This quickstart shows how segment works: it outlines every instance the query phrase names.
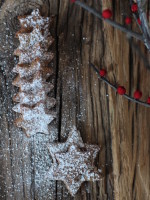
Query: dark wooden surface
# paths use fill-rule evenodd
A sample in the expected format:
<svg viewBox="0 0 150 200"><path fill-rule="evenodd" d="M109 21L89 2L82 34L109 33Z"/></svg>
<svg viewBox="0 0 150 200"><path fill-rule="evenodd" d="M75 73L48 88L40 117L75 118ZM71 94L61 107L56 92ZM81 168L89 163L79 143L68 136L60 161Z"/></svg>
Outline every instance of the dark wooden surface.
<svg viewBox="0 0 150 200"><path fill-rule="evenodd" d="M150 200L150 142L149 138L150 132L150 109L137 105L117 95L108 87L103 83L99 81L96 75L89 66L90 61L101 67L107 68L108 73L107 75L110 80L126 87L128 93L132 96L137 87L143 91L143 101L149 95L150 81L149 82L150 72L143 65L143 63L136 54L129 46L125 35L98 20L90 14L76 6L69 3L69 0L6 0L0 2L0 72L0 200L30 200L34 199L41 200L81 199L94 200L135 200ZM14 60L13 52L19 43L13 36L19 28L17 17L19 15L29 14L34 8L40 8L43 15L47 16L54 15L55 18L50 30L55 40L52 51L56 54L52 64L54 71L52 79L55 85L55 89L52 95L56 97L57 101L57 109L58 116L52 127L54 135L47 136L38 134L28 140L22 131L13 125L13 120L16 119L16 114L12 110L13 104L12 97L18 90L12 86L12 81L16 75L11 72L17 60ZM96 164L102 171L103 179L96 183L84 183L74 199L70 196L62 182L54 182L47 179L43 181L43 176L49 168L51 164L51 160L45 144L54 140L64 141L67 137L69 130L75 124L80 131L84 142L98 144L101 148ZM128 13L128 1L103 1L89 0L88 4L101 11L103 2L103 9L109 7L113 10L114 19L119 22L123 22L122 13ZM139 44L143 52L145 52L144 46Z"/></svg>

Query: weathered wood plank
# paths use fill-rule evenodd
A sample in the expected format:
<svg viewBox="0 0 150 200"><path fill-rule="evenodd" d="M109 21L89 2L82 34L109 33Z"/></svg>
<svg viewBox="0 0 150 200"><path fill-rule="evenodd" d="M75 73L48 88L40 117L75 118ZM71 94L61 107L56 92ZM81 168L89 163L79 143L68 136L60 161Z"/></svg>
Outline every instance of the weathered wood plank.
<svg viewBox="0 0 150 200"><path fill-rule="evenodd" d="M133 199L140 200L142 199L149 200L150 196L150 159L149 155L150 145L149 135L150 129L150 125L148 122L150 115L149 109L134 104L117 95L108 87L103 83L99 82L96 75L89 66L89 61L106 68L108 72L108 76L111 81L125 86L127 90L132 95L137 85L143 92L143 99L146 99L149 92L150 83L149 80L150 73L143 65L139 58L129 46L125 35L96 19L90 14L65 0L60 1L50 0L27 1L19 0L6 0L0 2L1 7L0 16L0 66L1 64L0 75L0 150L2 157L0 157L0 199L15 199L19 200L26 199L68 199L87 199L91 200L102 199L128 200ZM51 126L56 134L55 138L38 134L29 140L20 129L18 129L12 124L17 115L12 111L13 104L12 97L17 91L11 84L15 75L10 73L15 63L12 53L19 43L14 37L15 32L19 29L17 15L22 15L30 12L38 6L44 15L55 15L55 19L52 25L52 34L55 40L52 50L55 54L54 62L50 65L54 68L54 75L52 78L55 84L55 90L52 95L57 97L57 106L58 120ZM75 198L71 197L62 182L43 181L44 174L49 168L51 163L51 159L46 148L46 144L53 140L65 141L72 125L76 125L81 132L84 142L101 145L101 151L97 160L97 166L101 167L103 172L103 176L102 180L96 183L84 183ZM116 1L113 6L114 19L121 23L121 12L125 11L128 6L128 1ZM101 11L101 3L103 3L103 8L111 7L113 2L107 1L99 1L89 0L88 4ZM144 52L144 47L140 46Z"/></svg>
<svg viewBox="0 0 150 200"><path fill-rule="evenodd" d="M2 88L2 95L5 99L2 112L6 119L6 123L11 118L11 122L8 122L8 131L6 124L2 132L6 137L2 139L2 143L6 143L7 153L3 152L4 156L2 169L5 176L4 180L7 183L3 184L3 189L2 194L5 194L0 198L13 199L46 199L49 195L50 199L55 199L55 189L56 187L54 182L50 181L46 183L45 187L38 191L41 186L41 181L45 175L50 166L51 160L46 145L49 142L58 138L53 136L57 133L57 123L55 122L51 128L54 133L49 136L45 136L40 134L37 134L36 138L27 139L24 133L20 131L13 125L12 121L16 118L15 114L12 110L13 104L12 97L15 93L18 90L12 86L12 81L15 75L11 73L12 69L14 66L15 62L14 62L12 53L18 44L18 41L14 37L15 33L19 28L17 18L18 15L23 15L31 12L32 9L41 8L42 14L48 15L49 9L49 2L35 1L30 2L28 1L8 1L3 4L2 8L1 17L3 33L1 39L2 48L1 57L3 57L3 70L6 74L5 78L3 74L1 74L3 79L6 79L7 85L3 80L2 83L6 88ZM55 71L55 60L51 64ZM13 36L9 38L9 32ZM7 112L11 114L11 116L7 116ZM53 78L55 83L55 72ZM55 54L56 49L53 48ZM11 43L13 47L10 48ZM53 97L55 92L52 93ZM8 34L8 40L6 39ZM8 58L6 57L8 54Z"/></svg>

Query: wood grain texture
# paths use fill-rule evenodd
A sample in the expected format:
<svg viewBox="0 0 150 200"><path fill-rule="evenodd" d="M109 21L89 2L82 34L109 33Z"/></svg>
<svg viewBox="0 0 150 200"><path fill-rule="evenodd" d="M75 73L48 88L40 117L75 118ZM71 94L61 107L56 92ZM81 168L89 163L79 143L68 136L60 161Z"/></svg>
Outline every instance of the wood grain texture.
<svg viewBox="0 0 150 200"><path fill-rule="evenodd" d="M67 200L71 199L80 200L80 199L87 200L135 200L150 200L150 142L149 138L150 130L150 124L148 121L150 117L150 109L137 105L128 101L117 95L108 87L103 83L98 80L97 76L89 66L89 60L100 67L102 66L108 70L107 77L113 82L125 86L130 95L133 95L134 90L138 88L143 91L143 101L149 95L150 81L149 82L150 72L143 65L143 63L129 45L125 35L106 24L101 22L90 14L76 6L69 3L69 0L6 0L0 2L1 7L0 14L0 111L0 199L13 200L33 199L42 200ZM12 97L18 90L11 85L15 75L11 72L17 60L14 60L13 51L18 45L18 40L14 38L15 33L19 30L18 15L29 14L34 8L40 8L43 15L47 16L54 15L55 19L51 27L51 32L55 40L52 50L55 54L55 58L52 64L54 71L54 75L52 78L55 84L55 89L52 95L57 98L57 104L56 108L58 115L58 119L53 125L53 129L56 134L55 138L48 136L38 134L30 139L26 138L24 133L13 125L13 120L16 119L16 114L12 110L13 104ZM103 179L96 183L84 183L74 199L70 196L62 182L55 182L47 180L42 182L44 174L51 164L51 159L47 150L46 145L49 141L56 140L62 141L66 140L69 130L75 124L80 131L84 142L100 145L101 149L96 165L102 169L103 173ZM103 1L89 0L88 4L101 12L103 2L103 9L108 7L113 9L114 20L124 23L120 13L128 12L128 1ZM144 46L139 43L139 47L145 52Z"/></svg>

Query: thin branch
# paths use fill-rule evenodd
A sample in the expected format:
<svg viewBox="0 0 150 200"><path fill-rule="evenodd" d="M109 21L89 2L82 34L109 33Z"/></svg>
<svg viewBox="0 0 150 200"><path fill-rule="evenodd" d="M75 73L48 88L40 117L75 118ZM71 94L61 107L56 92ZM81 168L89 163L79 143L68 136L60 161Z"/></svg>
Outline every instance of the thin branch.
<svg viewBox="0 0 150 200"><path fill-rule="evenodd" d="M139 25L138 20L136 15L133 11L132 13L132 17L133 16L136 22L136 23L138 26L141 32L142 32L142 30L140 24ZM131 0L129 0L130 8L132 7L133 1Z"/></svg>
<svg viewBox="0 0 150 200"><path fill-rule="evenodd" d="M116 93L117 91L117 87L115 86L111 83L105 78L100 76L99 71L95 66L94 64L90 63L90 65L94 70L97 74L100 80L104 81L107 85L109 85ZM121 95L124 97L130 101L131 101L138 104L142 105L146 107L150 107L150 104L148 104L142 101L134 99L134 98L126 94L123 94L125 95Z"/></svg>
<svg viewBox="0 0 150 200"><path fill-rule="evenodd" d="M94 9L90 7L86 4L77 0L76 2L75 0L75 4L78 5L94 15L95 16L100 19L103 20L115 28L122 31L122 32L126 33L132 37L133 37L139 40L144 42L143 36L140 34L136 32L132 31L128 29L122 25L118 23L113 21L113 20L108 19L104 19L100 13Z"/></svg>
<svg viewBox="0 0 150 200"><path fill-rule="evenodd" d="M146 12L145 14L144 7L146 6L146 2L148 1L145 1L137 0L138 7L138 11L141 22L141 28L143 32L144 43L145 45L148 49L150 52L150 30L148 22Z"/></svg>

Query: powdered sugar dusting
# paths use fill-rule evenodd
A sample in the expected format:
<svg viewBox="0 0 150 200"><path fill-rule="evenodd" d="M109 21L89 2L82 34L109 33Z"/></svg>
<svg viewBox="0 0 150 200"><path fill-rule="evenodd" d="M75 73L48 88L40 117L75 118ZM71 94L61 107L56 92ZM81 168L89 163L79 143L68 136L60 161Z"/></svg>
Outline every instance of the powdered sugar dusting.
<svg viewBox="0 0 150 200"><path fill-rule="evenodd" d="M28 50L29 48L37 43L41 43L43 47L48 48L51 43L53 42L53 38L50 35L50 33L46 34L48 35L44 34L43 36L43 34L39 27L37 27L30 33L18 33L17 35L19 39L19 41L23 41L20 44L19 49L23 49Z"/></svg>
<svg viewBox="0 0 150 200"><path fill-rule="evenodd" d="M44 89L45 93L50 91L52 90L54 86L50 83L46 83L43 79L41 75L41 73L37 72L31 80L22 79L21 80L19 76L13 81L13 85L18 86L16 87L20 87L21 91L23 91L31 93L34 95L36 95L38 91L43 91Z"/></svg>
<svg viewBox="0 0 150 200"><path fill-rule="evenodd" d="M94 165L94 161L99 150L99 147L96 145L92 145L84 144L81 137L79 133L76 129L77 128L73 127L72 131L71 131L67 140L65 143L50 144L49 146L49 150L53 160L53 164L50 169L47 175L50 180L60 180L64 182L71 195L74 196L77 192L81 185L83 181L96 181L100 180L101 175L99 169L98 171Z"/></svg>
<svg viewBox="0 0 150 200"><path fill-rule="evenodd" d="M27 49L29 50L19 49L19 48L14 51L14 55L19 56L19 64L25 63L26 64L30 64L33 60L34 62L35 58L41 58L39 59L43 62L47 62L49 63L53 58L53 53L47 52L45 52L45 49L43 49L41 44L38 43L36 44L31 48Z"/></svg>
<svg viewBox="0 0 150 200"><path fill-rule="evenodd" d="M48 124L55 118L55 113L47 114L45 112L45 106L43 103L39 103L35 108L31 108L33 109L20 105L22 104L17 104L13 109L14 111L22 114L22 116L18 119L16 121L16 125L25 129L28 136L33 135L36 133L40 132L42 133L49 134L48 128Z"/></svg>
<svg viewBox="0 0 150 200"><path fill-rule="evenodd" d="M13 109L16 112L20 113L22 115L14 123L19 127L25 129L27 136L31 136L39 132L42 133L49 134L48 124L52 122L56 116L55 112L48 110L53 108L55 106L56 100L47 96L47 93L51 91L54 87L53 84L46 82L46 79L52 74L52 70L46 65L53 59L53 54L47 50L52 43L53 39L50 34L48 29L50 20L46 17L42 17L39 12L39 10L35 10L28 16L19 17L21 25L21 30L15 35L19 38L20 44L19 46L14 52L15 55L19 56L19 62L13 70L13 72L20 74L13 80L13 85L19 87L19 93L14 96L13 100L18 103ZM31 29L33 31L28 31Z"/></svg>
<svg viewBox="0 0 150 200"><path fill-rule="evenodd" d="M41 27L41 29L45 29L45 31L47 31L49 27L50 21L51 20L47 17L46 19L46 17L42 17L40 14L39 10L37 9L38 10L34 10L31 14L30 16L20 17L18 17L21 25L24 28L36 28L38 24L39 27Z"/></svg>
<svg viewBox="0 0 150 200"><path fill-rule="evenodd" d="M48 67L46 67L44 62L42 63L38 57L36 60L31 63L31 66L30 64L26 64L25 66L25 64L21 65L22 64L15 65L17 66L13 68L13 72L18 73L19 73L20 78L24 78L22 77L28 78L29 76L29 78L38 71L40 71L40 72L44 78L48 78L52 73L52 70Z"/></svg>

